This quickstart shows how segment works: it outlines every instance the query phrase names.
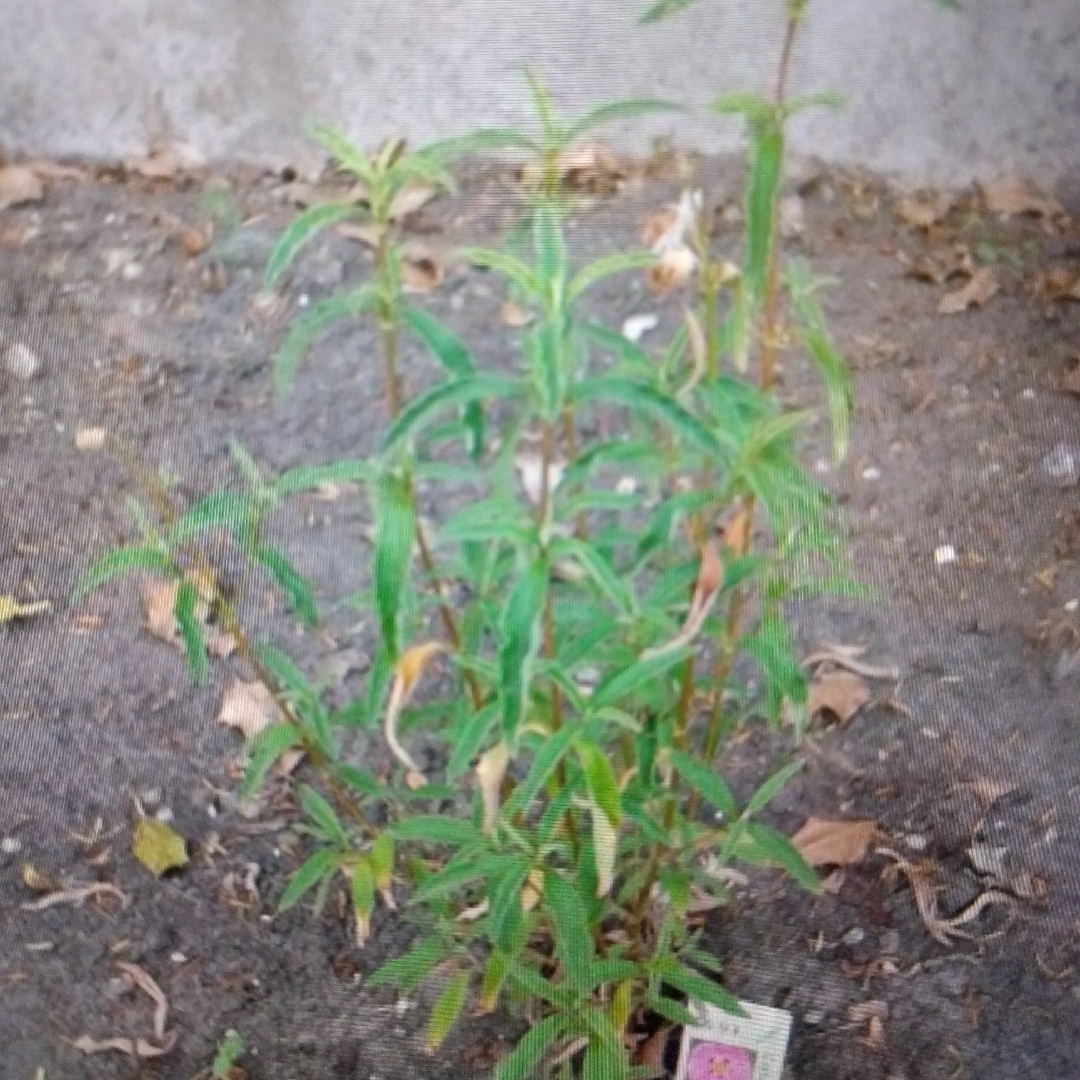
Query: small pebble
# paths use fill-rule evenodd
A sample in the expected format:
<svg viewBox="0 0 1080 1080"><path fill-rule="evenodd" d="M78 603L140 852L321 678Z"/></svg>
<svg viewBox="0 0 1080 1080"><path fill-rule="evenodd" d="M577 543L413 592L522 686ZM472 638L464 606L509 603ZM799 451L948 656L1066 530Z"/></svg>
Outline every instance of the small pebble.
<svg viewBox="0 0 1080 1080"><path fill-rule="evenodd" d="M5 837L0 840L0 853L9 855L16 853L20 850L22 845L20 840L14 837Z"/></svg>
<svg viewBox="0 0 1080 1080"><path fill-rule="evenodd" d="M908 849L917 852L925 852L929 846L929 841L926 836L919 834L908 834L904 839L905 845Z"/></svg>
<svg viewBox="0 0 1080 1080"><path fill-rule="evenodd" d="M860 944L865 938L865 931L859 927L853 927L842 936L841 941L844 945L851 946Z"/></svg>
<svg viewBox="0 0 1080 1080"><path fill-rule="evenodd" d="M626 319L622 327L622 334L624 338L633 343L639 342L645 333L655 328L658 324L658 317L654 314L646 313L632 316Z"/></svg>
<svg viewBox="0 0 1080 1080"><path fill-rule="evenodd" d="M881 471L877 468L873 466L869 466L863 470L862 477L864 480L873 481L877 480L881 478Z"/></svg>
<svg viewBox="0 0 1080 1080"><path fill-rule="evenodd" d="M176 964L183 964L187 962L187 958L185 954L179 951L175 951L170 956L171 961Z"/></svg>
<svg viewBox="0 0 1080 1080"><path fill-rule="evenodd" d="M1070 613L1075 612L1080 608L1080 600L1076 599L1070 599L1064 606L1065 610Z"/></svg>
<svg viewBox="0 0 1080 1080"><path fill-rule="evenodd" d="M803 1014L803 1022L809 1026L818 1026L822 1024L825 1018L825 1014L823 1010L817 1009L812 1009Z"/></svg>
<svg viewBox="0 0 1080 1080"><path fill-rule="evenodd" d="M957 558L956 548L951 545L941 545L935 549L934 556L936 564L940 566L955 562Z"/></svg>
<svg viewBox="0 0 1080 1080"><path fill-rule="evenodd" d="M170 807L164 806L161 807L155 812L154 817L159 821L165 823L171 822L174 818L174 814Z"/></svg>
<svg viewBox="0 0 1080 1080"><path fill-rule="evenodd" d="M4 360L4 365L7 372L15 378L26 381L33 379L39 372L41 368L41 361L35 352L28 346L20 341L11 345L6 352Z"/></svg>

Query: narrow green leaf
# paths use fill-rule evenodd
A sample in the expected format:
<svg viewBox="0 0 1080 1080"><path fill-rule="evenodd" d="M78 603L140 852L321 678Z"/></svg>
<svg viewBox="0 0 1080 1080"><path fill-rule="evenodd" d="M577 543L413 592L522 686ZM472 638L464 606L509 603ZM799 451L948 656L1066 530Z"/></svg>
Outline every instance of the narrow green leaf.
<svg viewBox="0 0 1080 1080"><path fill-rule="evenodd" d="M536 207L533 217L533 235L536 264L536 274L542 290L542 295L551 303L554 296L554 287L564 279L566 268L566 250L561 223L552 207L546 204Z"/></svg>
<svg viewBox="0 0 1080 1080"><path fill-rule="evenodd" d="M480 401L485 398L511 398L521 394L521 385L518 380L488 375L474 375L469 377L448 380L414 399L402 411L384 436L383 450L388 452L430 420L433 413L444 408Z"/></svg>
<svg viewBox="0 0 1080 1080"><path fill-rule="evenodd" d="M526 810L532 800L545 784L571 746L578 733L573 726L565 725L552 735L544 740L537 751L525 779L517 785L506 805L510 814Z"/></svg>
<svg viewBox="0 0 1080 1080"><path fill-rule="evenodd" d="M651 379L657 366L655 361L643 350L617 331L598 323L588 321L580 324L578 328L586 337L621 360L635 372L635 376L640 379Z"/></svg>
<svg viewBox="0 0 1080 1080"><path fill-rule="evenodd" d="M751 822L745 825L744 835L771 861L786 871L802 886L813 892L819 892L822 884L816 873L806 862L798 851L784 834L773 828L764 824ZM736 853L741 853L740 848L736 848Z"/></svg>
<svg viewBox="0 0 1080 1080"><path fill-rule="evenodd" d="M646 24L658 22L679 13L699 0L660 0L649 7L640 18L641 23Z"/></svg>
<svg viewBox="0 0 1080 1080"><path fill-rule="evenodd" d="M340 166L352 172L367 186L371 187L377 179L372 162L335 126L320 121L309 126L309 134L324 146Z"/></svg>
<svg viewBox="0 0 1080 1080"><path fill-rule="evenodd" d="M168 546L174 548L183 545L202 533L216 531L233 533L242 532L258 515L260 508L259 501L251 495L222 489L204 497L191 506L166 532L165 539Z"/></svg>
<svg viewBox="0 0 1080 1080"><path fill-rule="evenodd" d="M823 90L800 95L796 95L786 100L783 106L783 113L785 117L814 108L822 108L839 109L845 106L845 98L843 94L837 91L829 90Z"/></svg>
<svg viewBox="0 0 1080 1080"><path fill-rule="evenodd" d="M334 850L323 849L310 856L291 877L286 888L279 901L278 912L284 912L292 907L312 888L337 870L340 854Z"/></svg>
<svg viewBox="0 0 1080 1080"><path fill-rule="evenodd" d="M398 634L403 592L408 579L416 533L416 511L411 488L403 478L387 472L378 481L375 512L375 542L373 576L376 603L384 646L392 659L397 657L399 645Z"/></svg>
<svg viewBox="0 0 1080 1080"><path fill-rule="evenodd" d="M589 708L594 711L605 705L613 704L645 686L665 676L674 667L681 663L689 654L688 650L684 649L637 661L628 667L617 671L598 685L589 699Z"/></svg>
<svg viewBox="0 0 1080 1080"><path fill-rule="evenodd" d="M646 1003L649 1007L671 1023L676 1025L693 1026L699 1021L687 1008L673 999L656 994L646 996Z"/></svg>
<svg viewBox="0 0 1080 1080"><path fill-rule="evenodd" d="M459 157L484 151L507 149L516 149L538 151L538 147L534 140L512 129L499 129L494 128L479 130L463 136L451 137L428 144L418 150L417 155L445 163Z"/></svg>
<svg viewBox="0 0 1080 1080"><path fill-rule="evenodd" d="M495 1069L494 1080L528 1080L542 1060L547 1049L565 1033L567 1020L564 1016L556 1013L545 1018L531 1027L519 1041L514 1050L499 1062Z"/></svg>
<svg viewBox="0 0 1080 1080"><path fill-rule="evenodd" d="M402 321L428 348L437 361L451 374L460 377L475 373L475 365L465 344L441 321L424 311L409 305L404 305L399 312Z"/></svg>
<svg viewBox="0 0 1080 1080"><path fill-rule="evenodd" d="M683 107L677 103L657 98L628 98L601 104L593 108L571 124L564 137L568 145L585 133L602 125L617 121L637 118L662 112L682 111Z"/></svg>
<svg viewBox="0 0 1080 1080"><path fill-rule="evenodd" d="M344 783L356 794L362 797L379 797L385 794L385 787L378 781L376 777L366 770L350 764L339 764L335 766L335 771L339 779Z"/></svg>
<svg viewBox="0 0 1080 1080"><path fill-rule="evenodd" d="M174 614L184 649L186 659L194 681L199 684L209 673L209 663L201 625L195 613L199 598L196 586L192 582L184 580L179 586L175 599Z"/></svg>
<svg viewBox="0 0 1080 1080"><path fill-rule="evenodd" d="M719 984L696 973L668 957L662 964L658 964L663 979L676 989L682 991L692 1000L708 1003L734 1015L741 1016L745 1014L737 998L722 988Z"/></svg>
<svg viewBox="0 0 1080 1080"><path fill-rule="evenodd" d="M302 809L329 841L344 845L349 843L349 837L341 823L336 812L327 800L310 786L305 784L300 786L298 793L298 800Z"/></svg>
<svg viewBox="0 0 1080 1080"><path fill-rule="evenodd" d="M545 875L543 906L552 918L555 929L555 954L562 964L568 986L578 992L586 991L588 984L588 976L594 957L586 905L573 885L557 872L549 871Z"/></svg>
<svg viewBox="0 0 1080 1080"><path fill-rule="evenodd" d="M508 599L501 619L499 657L499 696L504 739L512 746L516 744L518 729L526 713L532 677L532 669L541 644L540 618L548 589L548 566L543 557L534 560L524 567Z"/></svg>
<svg viewBox="0 0 1080 1080"><path fill-rule="evenodd" d="M777 201L781 176L784 147L784 135L778 126L768 125L752 133L751 170L745 203L746 263L744 277L752 304L760 303L765 292L768 269L771 261L776 228Z"/></svg>
<svg viewBox="0 0 1080 1080"><path fill-rule="evenodd" d="M764 130L774 125L776 121L776 107L774 103L754 92L737 90L723 94L713 102L712 109L723 115L742 115L753 130Z"/></svg>
<svg viewBox="0 0 1080 1080"><path fill-rule="evenodd" d="M388 826L386 831L397 841L410 840L425 841L438 844L463 845L476 842L481 838L475 827L467 822L436 815L415 815L401 820Z"/></svg>
<svg viewBox="0 0 1080 1080"><path fill-rule="evenodd" d="M525 263L513 256L498 250L473 247L466 247L460 253L461 259L474 266L495 271L510 281L528 295L542 300L543 292L538 278Z"/></svg>
<svg viewBox="0 0 1080 1080"><path fill-rule="evenodd" d="M359 215L361 209L352 203L330 202L311 206L299 214L282 233L269 258L264 272L263 287L269 289L276 285L303 246L322 230L347 219Z"/></svg>
<svg viewBox="0 0 1080 1080"><path fill-rule="evenodd" d="M581 1080L609 1080L626 1077L629 1071L629 1060L626 1048L619 1040L602 1040L593 1036L586 1048L582 1064Z"/></svg>
<svg viewBox="0 0 1080 1080"><path fill-rule="evenodd" d="M301 734L294 723L281 722L266 727L251 740L248 749L248 762L240 789L240 796L245 802L258 790L270 769L283 753L302 744Z"/></svg>
<svg viewBox="0 0 1080 1080"><path fill-rule="evenodd" d="M553 545L553 559L561 559L566 554L573 558L612 602L627 616L632 616L636 609L633 596L627 583L617 574L604 556L592 545L574 538L566 538Z"/></svg>
<svg viewBox="0 0 1080 1080"><path fill-rule="evenodd" d="M526 68L524 73L542 131L545 147L562 140L554 107L549 91L536 74L531 68Z"/></svg>
<svg viewBox="0 0 1080 1080"><path fill-rule="evenodd" d="M455 779L461 776L467 771L478 754L498 716L500 711L497 702L493 702L474 713L470 718L454 742L450 759L446 767L447 779Z"/></svg>
<svg viewBox="0 0 1080 1080"><path fill-rule="evenodd" d="M227 1080L231 1073L236 1062L244 1055L246 1048L245 1042L238 1032L232 1029L228 1029L218 1046L217 1051L211 1066L210 1075L215 1080ZM39 1070L39 1075L44 1079L44 1070Z"/></svg>
<svg viewBox="0 0 1080 1080"><path fill-rule="evenodd" d="M354 866L350 878L350 889L352 905L354 911L365 917L370 916L375 904L375 880L372 866L369 858L360 858Z"/></svg>
<svg viewBox="0 0 1080 1080"><path fill-rule="evenodd" d="M717 775L709 765L677 750L670 750L670 762L685 781L689 784L708 802L723 813L729 821L735 821L739 816L740 812L733 793L721 777Z"/></svg>
<svg viewBox="0 0 1080 1080"><path fill-rule="evenodd" d="M318 612L314 596L306 580L297 572L283 552L276 548L264 546L257 551L255 556L258 562L266 567L285 596L292 611L309 627L318 625Z"/></svg>
<svg viewBox="0 0 1080 1080"><path fill-rule="evenodd" d="M344 319L353 318L373 310L377 300L377 292L373 286L366 284L346 293L319 301L291 322L283 340L274 356L274 380L275 392L280 395L289 389L300 364L315 338L330 324Z"/></svg>
<svg viewBox="0 0 1080 1080"><path fill-rule="evenodd" d="M505 953L494 947L489 956L482 977L479 995L480 1008L486 1012L493 1011L497 1004L499 994L506 978L509 964L509 959Z"/></svg>
<svg viewBox="0 0 1080 1080"><path fill-rule="evenodd" d="M349 482L366 484L372 482L377 476L376 468L370 461L352 460L345 460L324 465L297 467L282 474L273 482L272 489L279 499L303 492L316 489L324 484Z"/></svg>
<svg viewBox="0 0 1080 1080"><path fill-rule="evenodd" d="M586 782L587 789L593 800L608 819L613 828L618 828L621 821L621 809L619 787L613 768L607 756L594 744L588 741L582 740L577 743L576 748Z"/></svg>
<svg viewBox="0 0 1080 1080"><path fill-rule="evenodd" d="M713 433L674 399L651 386L624 379L603 376L584 379L574 385L570 396L576 404L599 400L607 404L620 404L639 414L652 416L668 425L672 431L716 458L719 463L726 457L723 446Z"/></svg>
<svg viewBox="0 0 1080 1080"><path fill-rule="evenodd" d="M425 1041L426 1049L431 1053L440 1046L459 1016L463 1007L470 982L471 974L467 969L457 973L453 976L432 1007L428 1022Z"/></svg>
<svg viewBox="0 0 1080 1080"><path fill-rule="evenodd" d="M105 553L91 564L82 574L75 592L75 597L80 598L95 590L111 579L136 571L150 571L171 578L179 576L177 568L167 553L150 544L121 546Z"/></svg>
<svg viewBox="0 0 1080 1080"><path fill-rule="evenodd" d="M767 805L803 767L803 761L796 760L783 767L763 782L750 798L741 816L744 821L749 820Z"/></svg>
<svg viewBox="0 0 1080 1080"><path fill-rule="evenodd" d="M389 960L368 977L364 984L370 987L377 987L389 984L397 985L405 994L411 992L424 978L447 954L446 945L440 937L430 937L423 940L403 955Z"/></svg>
<svg viewBox="0 0 1080 1080"><path fill-rule="evenodd" d="M572 278L567 288L567 302L571 303L594 285L607 278L618 274L647 268L656 262L658 256L648 251L631 251L623 253L615 253L596 260L585 267Z"/></svg>

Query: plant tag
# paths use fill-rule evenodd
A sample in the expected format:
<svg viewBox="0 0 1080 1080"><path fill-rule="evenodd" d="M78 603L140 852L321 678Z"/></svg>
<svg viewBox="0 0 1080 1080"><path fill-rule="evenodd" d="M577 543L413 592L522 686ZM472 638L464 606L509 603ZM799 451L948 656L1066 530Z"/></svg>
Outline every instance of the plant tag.
<svg viewBox="0 0 1080 1080"><path fill-rule="evenodd" d="M781 1080L792 1020L789 1012L740 1000L745 1016L735 1016L707 1003L691 1002L691 1010L698 1019L696 1026L684 1028L675 1080Z"/></svg>

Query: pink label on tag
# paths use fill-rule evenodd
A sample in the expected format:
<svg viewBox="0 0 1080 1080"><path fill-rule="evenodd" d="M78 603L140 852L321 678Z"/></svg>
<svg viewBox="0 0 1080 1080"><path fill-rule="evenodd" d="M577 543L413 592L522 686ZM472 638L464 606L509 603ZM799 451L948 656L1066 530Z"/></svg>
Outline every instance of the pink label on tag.
<svg viewBox="0 0 1080 1080"><path fill-rule="evenodd" d="M750 1051L745 1048L721 1044L703 1042L695 1045L690 1054L687 1070L688 1080L752 1080L753 1063Z"/></svg>

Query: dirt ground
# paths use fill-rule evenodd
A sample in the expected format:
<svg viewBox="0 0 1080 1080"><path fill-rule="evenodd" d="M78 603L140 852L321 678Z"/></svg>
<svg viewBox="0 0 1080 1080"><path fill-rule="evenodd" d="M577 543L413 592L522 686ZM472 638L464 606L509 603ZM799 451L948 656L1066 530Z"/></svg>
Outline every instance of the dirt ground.
<svg viewBox="0 0 1080 1080"><path fill-rule="evenodd" d="M179 234L209 221L206 191L225 189L223 177L186 183L97 175L51 183L43 203L0 212L0 349L25 344L40 362L35 372L0 372L0 593L52 601L52 613L0 628L0 1079L188 1080L208 1067L221 1034L235 1027L251 1047L243 1065L250 1080L390 1080L484 1075L514 1034L513 1021L498 1017L461 1024L435 1059L418 1038L425 1010L389 991L367 991L362 978L415 932L403 917L378 913L369 946L354 948L336 911L272 914L287 875L304 856L294 810L283 790L253 818L238 812L233 767L241 741L215 720L229 662L200 690L191 687L177 652L142 630L137 589L110 587L78 604L68 602L78 571L106 547L130 535L124 497L134 489L119 465L100 454L79 452L74 435L99 424L138 446L194 496L229 477L228 441L235 436L273 469L372 450L383 414L366 325L339 326L320 340L293 393L276 404L270 392L269 358L288 318L369 266L361 244L330 236L303 257L276 307L259 294L259 276L276 233L292 212L275 193L281 178L234 173L218 206L229 205L246 223L192 258ZM730 907L711 918L706 940L724 958L726 986L747 999L790 1009L795 1018L786 1074L797 1080L956 1080L1080 1075L1080 401L1062 388L1069 370L1080 361L1080 303L1058 300L1031 286L1049 266L1065 280L1080 273L1080 232L1031 215L1002 221L967 199L926 235L897 217L897 197L874 180L801 168L802 231L785 242L835 281L822 297L858 380L853 449L846 464L825 466L824 423L810 431L805 452L846 510L854 565L877 594L869 601L817 601L792 612L802 647L826 642L865 645L867 661L898 666L899 681L875 681L876 700L846 725L817 725L801 748L785 737L748 729L728 752L723 767L745 794L785 754L805 758L806 767L774 805L773 821L791 833L809 816L874 819L884 848L925 867L942 916L963 912L992 886L1010 897L962 924L975 940L936 943L894 858L877 853L832 881L832 892L811 898L774 874L753 874ZM314 671L332 654L346 688L358 685L371 622L342 599L362 585L366 507L360 499L303 499L281 514L280 532L298 563L318 584L325 629L307 636L257 602L251 613L260 629L286 642ZM455 198L439 198L417 214L413 231L441 248L496 239L514 212L512 179L502 171L476 171ZM571 250L581 259L636 243L642 217L678 195L673 175L641 179L575 216ZM498 286L491 275L454 267L424 300L486 360L506 355ZM160 984L175 1047L161 1058L138 1065L119 1052L85 1056L70 1044L81 1036L151 1035L151 1003L116 980L119 961L139 963ZM995 274L1000 290L978 309L940 314L941 298L963 278L935 285L908 274L907 260L945 257L958 240ZM181 873L155 879L129 854L134 796L149 810L165 807L190 844L191 862ZM129 896L125 910L67 904L36 911L21 877L24 862L71 884L115 882ZM595 300L597 312L613 325L643 311L661 316L645 344L664 340L681 316L678 296L655 300L637 279L616 279ZM727 161L692 162L710 187L737 205L738 171ZM793 357L784 370L782 392L793 401L814 402L815 380ZM221 888L226 875L243 878L255 863L257 897L243 910ZM431 376L427 360L409 345L405 378L414 389ZM740 230L731 212L719 214L718 246L733 250ZM996 873L976 873L973 844L996 851Z"/></svg>

